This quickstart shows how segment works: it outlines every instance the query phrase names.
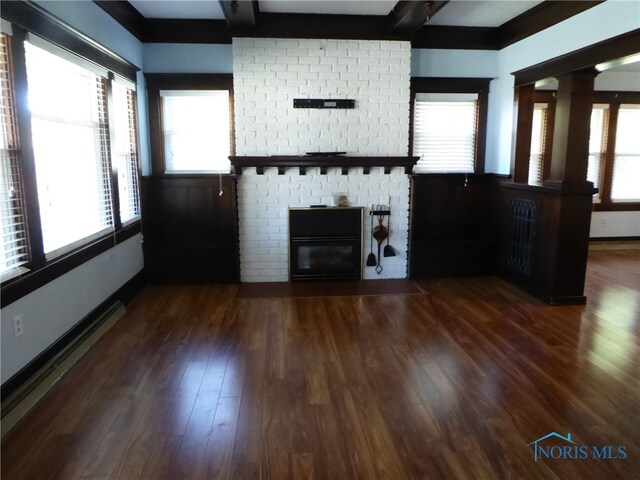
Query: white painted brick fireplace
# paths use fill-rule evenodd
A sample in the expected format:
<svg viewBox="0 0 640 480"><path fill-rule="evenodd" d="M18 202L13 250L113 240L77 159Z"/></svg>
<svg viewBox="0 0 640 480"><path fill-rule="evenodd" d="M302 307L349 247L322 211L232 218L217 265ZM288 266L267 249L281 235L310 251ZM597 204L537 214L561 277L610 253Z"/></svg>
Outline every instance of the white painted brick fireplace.
<svg viewBox="0 0 640 480"><path fill-rule="evenodd" d="M344 162L348 166L350 156L406 156L408 152L410 85L410 42L391 41L233 38L233 55L236 156L302 155L310 151L346 151ZM348 175L342 175L340 168L328 168L327 174L320 174L319 168L307 168L304 176L295 168L288 168L284 175L278 175L277 168L266 168L264 175L256 175L256 168L245 168L238 180L238 196L241 275L242 282L265 282L288 280L288 208L320 204L333 205L335 194L346 194L351 205L365 207L364 256L369 253L370 225L369 210L372 204L387 204L391 197L390 241L398 256L382 258L383 274L378 276L371 267L364 267L364 278L406 278L408 232L409 176L398 166L385 175L383 168L373 167L366 176L361 167L350 168ZM355 99L355 109L293 109L293 98Z"/></svg>

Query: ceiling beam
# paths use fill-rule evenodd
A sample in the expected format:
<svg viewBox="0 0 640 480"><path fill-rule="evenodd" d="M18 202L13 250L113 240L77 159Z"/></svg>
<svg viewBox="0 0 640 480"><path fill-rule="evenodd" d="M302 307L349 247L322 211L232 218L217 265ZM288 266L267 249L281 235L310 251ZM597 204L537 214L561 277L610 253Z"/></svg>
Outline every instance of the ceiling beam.
<svg viewBox="0 0 640 480"><path fill-rule="evenodd" d="M144 42L144 33L145 17L141 14L126 0L104 1L93 0L97 5L104 10L139 40Z"/></svg>
<svg viewBox="0 0 640 480"><path fill-rule="evenodd" d="M391 31L409 33L413 34L434 16L449 1L415 1L399 0L387 17Z"/></svg>
<svg viewBox="0 0 640 480"><path fill-rule="evenodd" d="M258 0L247 1L229 0L219 0L219 3L222 9L229 28L232 31L239 28L246 29L255 28L257 25L259 13Z"/></svg>
<svg viewBox="0 0 640 480"><path fill-rule="evenodd" d="M603 2L605 0L587 1L580 0L566 1L547 0L526 11L501 25L497 27L498 47L500 49L504 48L525 38L563 21Z"/></svg>

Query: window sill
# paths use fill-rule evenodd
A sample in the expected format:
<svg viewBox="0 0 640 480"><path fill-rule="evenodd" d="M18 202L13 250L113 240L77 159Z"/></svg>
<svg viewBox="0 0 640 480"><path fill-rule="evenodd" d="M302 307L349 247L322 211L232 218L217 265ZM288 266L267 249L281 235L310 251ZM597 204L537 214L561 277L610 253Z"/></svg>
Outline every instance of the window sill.
<svg viewBox="0 0 640 480"><path fill-rule="evenodd" d="M613 203L594 203L593 207L593 211L640 211L640 202L617 202Z"/></svg>
<svg viewBox="0 0 640 480"><path fill-rule="evenodd" d="M141 232L141 223L138 221L121 229L115 233L115 240L112 232L79 247L63 256L50 260L43 266L39 268L33 268L3 283L0 291L1 303L2 308L16 301L70 271Z"/></svg>

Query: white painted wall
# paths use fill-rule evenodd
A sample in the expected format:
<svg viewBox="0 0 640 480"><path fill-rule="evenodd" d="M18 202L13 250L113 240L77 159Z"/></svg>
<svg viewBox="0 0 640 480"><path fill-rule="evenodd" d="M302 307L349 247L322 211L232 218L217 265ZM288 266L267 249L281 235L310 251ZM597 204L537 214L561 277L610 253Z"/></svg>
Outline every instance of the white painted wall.
<svg viewBox="0 0 640 480"><path fill-rule="evenodd" d="M633 91L640 92L640 74L635 72L615 71L606 71L601 73L596 77L594 85L594 90L609 91Z"/></svg>
<svg viewBox="0 0 640 480"><path fill-rule="evenodd" d="M143 266L143 259L140 234L128 240L80 266L6 307L0 311L1 379L3 383L47 348L141 270ZM36 2L56 16L138 66L142 67L142 44L93 2ZM141 135L140 155L143 165L148 165L148 154L146 96L142 74L138 74L139 124ZM13 318L19 314L23 316L24 334L16 339L13 329Z"/></svg>
<svg viewBox="0 0 640 480"><path fill-rule="evenodd" d="M640 212L637 211L623 212L593 212L591 220L590 237L593 238L619 237L640 237Z"/></svg>
<svg viewBox="0 0 640 480"><path fill-rule="evenodd" d="M238 155L304 154L308 151L345 151L352 155L404 156L408 153L410 54L409 42L340 40L234 39L234 81L236 149ZM241 279L245 282L286 281L288 277L288 208L320 204L333 205L335 193L346 194L354 207L387 203L391 195L391 244L398 249L398 256L383 259L383 275L377 276L371 267L365 269L364 278L405 278L407 265L409 178L400 168L385 176L382 169L373 169L369 175L364 175L361 168L353 168L344 177L338 169L329 169L328 175L320 175L318 169L309 169L303 177L293 168L280 177L274 169L267 169L264 175L255 175L255 169L245 169L238 182ZM315 98L354 99L357 105L351 110L293 109L293 98ZM368 247L370 227L367 209L364 236Z"/></svg>
<svg viewBox="0 0 640 480"><path fill-rule="evenodd" d="M493 78L498 75L498 51L488 50L413 49L411 59L411 77L460 77Z"/></svg>
<svg viewBox="0 0 640 480"><path fill-rule="evenodd" d="M630 31L640 27L640 1L610 0L501 50L498 55L498 78L492 82L489 102L486 171L505 174L510 173L513 118L514 81L512 73L516 71ZM640 216L635 212L597 212L592 215L591 237L637 236L640 229ZM621 88L622 76L596 79L596 88L616 90Z"/></svg>
<svg viewBox="0 0 640 480"><path fill-rule="evenodd" d="M27 364L65 333L142 269L143 265L141 243L141 235L137 235L122 243L2 309L1 313L2 319L1 325L2 351L1 380L5 381ZM24 334L20 337L14 337L13 318L20 313L23 319Z"/></svg>
<svg viewBox="0 0 640 480"><path fill-rule="evenodd" d="M508 174L510 170L513 114L514 82L513 72L539 63L610 38L635 29L640 28L640 2L630 1L610 0L594 7L499 51L498 60L498 78L492 83L489 107L486 167L488 172Z"/></svg>
<svg viewBox="0 0 640 480"><path fill-rule="evenodd" d="M154 73L233 73L232 45L202 44L191 44L149 43L144 45L143 55L145 72Z"/></svg>

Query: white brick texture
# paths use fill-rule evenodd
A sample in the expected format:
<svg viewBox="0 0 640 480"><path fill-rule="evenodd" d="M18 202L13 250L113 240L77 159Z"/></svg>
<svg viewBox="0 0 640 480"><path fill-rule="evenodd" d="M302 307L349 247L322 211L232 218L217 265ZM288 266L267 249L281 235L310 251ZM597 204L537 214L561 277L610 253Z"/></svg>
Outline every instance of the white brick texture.
<svg viewBox="0 0 640 480"><path fill-rule="evenodd" d="M234 38L233 44L236 155L297 155L312 151L344 151L353 156L404 156L408 154L410 59L410 42L387 41L273 39ZM378 276L371 267L364 268L364 278L406 278L408 232L409 178L400 167L387 174L380 168L372 168L369 175L364 175L361 168L351 168L348 175L342 175L340 169L330 168L325 176L316 169L307 169L306 175L299 175L298 169L288 169L285 175L277 175L277 169L265 169L265 175L256 175L255 169L244 169L238 181L238 198L241 264L241 278L243 282L287 281L288 277L288 208L322 204L333 205L335 194L347 194L351 205L366 207L363 258L369 253L370 225L369 210L372 204L387 204L391 196L390 241L398 256L382 258L383 274ZM355 109L293 109L293 98L355 99Z"/></svg>
<svg viewBox="0 0 640 480"><path fill-rule="evenodd" d="M304 154L309 151L346 151L350 155L371 155L388 156L407 155L408 145L410 86L410 42L386 41L233 38L234 101L237 155L291 155ZM355 109L293 109L293 98L355 99Z"/></svg>

